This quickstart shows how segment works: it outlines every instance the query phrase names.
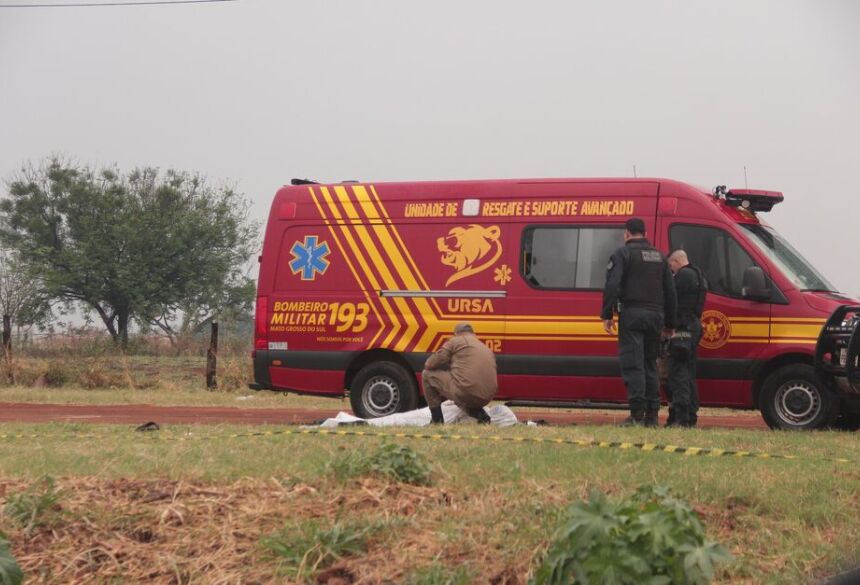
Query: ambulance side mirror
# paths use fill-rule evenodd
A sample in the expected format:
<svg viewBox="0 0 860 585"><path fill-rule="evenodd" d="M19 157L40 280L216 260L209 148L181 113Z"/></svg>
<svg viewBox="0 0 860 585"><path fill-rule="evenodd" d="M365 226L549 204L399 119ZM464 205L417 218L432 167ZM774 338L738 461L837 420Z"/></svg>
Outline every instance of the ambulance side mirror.
<svg viewBox="0 0 860 585"><path fill-rule="evenodd" d="M742 297L746 299L761 301L768 301L771 297L771 291L768 285L768 280L762 268L758 266L751 266L746 268L743 274L742 285Z"/></svg>

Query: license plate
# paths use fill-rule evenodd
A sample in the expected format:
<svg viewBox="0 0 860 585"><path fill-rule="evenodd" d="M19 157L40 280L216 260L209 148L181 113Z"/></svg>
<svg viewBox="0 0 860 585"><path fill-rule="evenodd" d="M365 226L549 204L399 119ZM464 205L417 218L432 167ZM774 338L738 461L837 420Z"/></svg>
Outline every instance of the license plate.
<svg viewBox="0 0 860 585"><path fill-rule="evenodd" d="M840 351L839 362L840 366L845 366L847 362L847 348L842 348Z"/></svg>

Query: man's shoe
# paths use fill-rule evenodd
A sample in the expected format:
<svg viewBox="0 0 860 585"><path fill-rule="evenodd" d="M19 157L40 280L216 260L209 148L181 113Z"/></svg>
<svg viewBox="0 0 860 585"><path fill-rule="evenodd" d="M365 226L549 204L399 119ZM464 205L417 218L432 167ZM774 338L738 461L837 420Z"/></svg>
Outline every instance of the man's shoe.
<svg viewBox="0 0 860 585"><path fill-rule="evenodd" d="M642 422L645 427L649 427L653 428L658 426L658 411L646 411Z"/></svg>
<svg viewBox="0 0 860 585"><path fill-rule="evenodd" d="M431 424L444 424L444 419L441 406L436 407L430 407L431 419Z"/></svg>
<svg viewBox="0 0 860 585"><path fill-rule="evenodd" d="M477 419L479 424L491 424L491 418L486 412L484 408L470 408L466 410L467 414L473 418Z"/></svg>

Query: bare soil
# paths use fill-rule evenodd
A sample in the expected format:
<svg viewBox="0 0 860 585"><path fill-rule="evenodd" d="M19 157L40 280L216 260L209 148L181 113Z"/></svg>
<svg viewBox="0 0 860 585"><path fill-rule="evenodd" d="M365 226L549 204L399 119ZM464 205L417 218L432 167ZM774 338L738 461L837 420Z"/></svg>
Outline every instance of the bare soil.
<svg viewBox="0 0 860 585"><path fill-rule="evenodd" d="M164 424L309 424L337 415L337 409L203 407L138 405L93 405L0 403L0 422L63 422L129 424L137 425L151 421ZM521 422L542 420L551 425L608 425L620 423L627 414L623 411L584 411L574 412L530 409L526 410L513 409ZM757 411L717 415L704 413L699 418L699 426L703 428L728 428L767 429L766 425ZM661 421L665 423L665 408L661 413Z"/></svg>

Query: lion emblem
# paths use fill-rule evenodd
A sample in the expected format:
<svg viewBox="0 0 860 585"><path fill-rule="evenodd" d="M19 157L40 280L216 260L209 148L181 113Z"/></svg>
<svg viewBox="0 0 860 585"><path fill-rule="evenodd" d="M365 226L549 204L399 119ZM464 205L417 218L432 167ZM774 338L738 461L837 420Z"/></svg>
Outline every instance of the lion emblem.
<svg viewBox="0 0 860 585"><path fill-rule="evenodd" d="M446 236L437 239L437 250L442 253L441 262L445 265L453 267L456 272L446 281L446 286L464 278L481 272L488 268L500 258L502 250L499 240L501 232L499 226L492 226L486 227L474 224L465 227L453 227Z"/></svg>

